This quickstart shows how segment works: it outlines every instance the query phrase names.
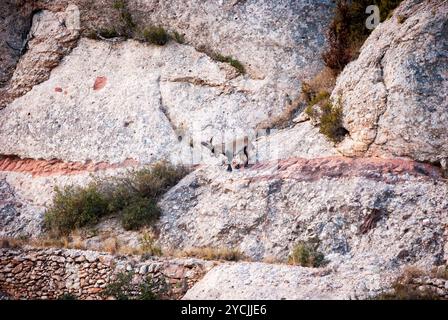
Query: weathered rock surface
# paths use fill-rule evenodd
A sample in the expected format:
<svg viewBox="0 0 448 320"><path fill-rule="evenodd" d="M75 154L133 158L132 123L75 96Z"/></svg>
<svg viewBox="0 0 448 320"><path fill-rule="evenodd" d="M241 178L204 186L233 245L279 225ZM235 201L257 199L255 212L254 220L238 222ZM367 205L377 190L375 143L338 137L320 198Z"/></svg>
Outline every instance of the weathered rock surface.
<svg viewBox="0 0 448 320"><path fill-rule="evenodd" d="M293 266L258 263L246 263L233 263L221 264L215 267L190 289L183 298L187 300L200 299L237 299L272 300L360 299L373 298L382 293L387 292L401 271L390 272L387 268L365 268L354 265L342 268L325 268L313 269ZM410 281L409 285L419 289L431 290L433 296L443 299L448 298L448 279L429 273L423 276L418 276ZM442 265L442 269L447 267Z"/></svg>
<svg viewBox="0 0 448 320"><path fill-rule="evenodd" d="M32 16L32 23L31 28L22 43L22 56L15 68L14 74L5 87L0 90L0 109L15 99L30 91L33 86L47 80L52 69L59 64L60 60L76 45L79 34L79 30L77 26L70 23L74 18L75 12L68 6L66 11L54 13L49 11L39 11ZM20 11L27 10L28 5L20 6Z"/></svg>
<svg viewBox="0 0 448 320"><path fill-rule="evenodd" d="M166 194L159 204L164 212L159 223L160 233L159 244L165 248L218 247L235 248L254 260L267 260L286 261L291 250L297 241L319 241L319 248L329 260L331 265L352 264L367 268L382 267L392 269L406 263L437 265L448 259L444 250L448 207L446 182L435 167L410 161L372 158L356 159L330 157L319 159L290 159L271 164L259 165L252 168L230 173L215 167L199 169L188 176Z"/></svg>
<svg viewBox="0 0 448 320"><path fill-rule="evenodd" d="M93 178L119 175L130 169L162 159L185 164L203 164L168 192L159 203L163 213L157 225L158 243L165 252L202 247L239 249L251 262L220 264L188 292L185 298L274 299L325 299L369 297L387 288L404 267L412 264L425 270L448 263L448 184L437 165L445 166L448 158L447 137L447 1L404 1L392 18L380 25L367 40L358 59L345 68L331 97L336 104L340 100L344 111L343 124L349 134L335 149L306 119L298 117L293 128L252 135L248 142L250 148L229 159L216 151L221 144L243 142L260 123L280 113L298 97L301 83L322 70L321 52L325 46L325 30L331 18L332 1L279 0L215 1L147 0L126 2L138 29L156 24L185 35L186 44L171 42L162 47L121 39L102 41L78 37L116 25L120 14L113 6L113 0L90 1L84 0L23 1L17 12L18 1L3 2L9 19L0 21L0 38L10 39L14 46L26 44L27 51L13 52L2 44L0 78L0 127L0 237L36 237L41 235L43 215L52 198L54 186L87 185ZM99 267L104 254L53 250L0 250L0 291L15 297L55 298L68 290L84 298L97 298L115 269ZM171 283L180 288L174 295L179 298L211 265L196 261L175 262L161 257ZM297 241L316 241L329 264L317 269L266 263L260 261L285 262ZM139 244L139 232L125 232L112 215L96 226L96 235L84 240L86 247L101 251L105 235L136 248ZM147 262L107 256L124 269L153 274L160 261ZM244 64L248 74L238 74L233 66L211 59L212 52L233 56ZM229 161L241 164L249 159L250 167L228 172L221 164ZM18 21L17 29L9 27L12 17ZM26 37L33 8L32 27ZM42 269L46 264L49 260L50 272ZM435 166L402 158L434 163ZM437 281L438 290L447 285Z"/></svg>
<svg viewBox="0 0 448 320"><path fill-rule="evenodd" d="M272 98L267 80L255 80L240 76L235 78L234 69L228 65L216 62L191 47L172 42L164 47L149 46L132 41L115 44L83 39L78 46L53 72L49 80L35 87L26 95L17 99L7 108L1 111L0 138L3 143L0 147L0 153L18 155L29 158L58 159L66 161L84 161L117 163L132 159L145 163L163 159L190 164L215 161L208 150L201 145L202 141L219 140L225 131L234 137L244 136L279 106ZM316 141L306 135L309 128L304 133L303 140L310 139L303 144L311 146ZM329 148L322 138L322 146L316 143L315 149Z"/></svg>
<svg viewBox="0 0 448 320"><path fill-rule="evenodd" d="M258 263L238 263L236 264L222 264L214 268L200 281L189 290L183 299L227 299L282 300L351 299L363 297L373 294L388 286L391 280L390 275L379 270L348 272L344 274L331 269L317 269L286 265Z"/></svg>
<svg viewBox="0 0 448 320"><path fill-rule="evenodd" d="M344 110L343 125L350 133L337 149L345 155L354 156L366 155L372 156L397 156L408 157L421 161L444 162L448 155L447 141L448 137L448 102L447 98L448 86L448 25L447 21L448 5L446 1L411 1L404 1L400 7L396 9L393 17L380 25L374 30L363 46L359 58L347 66L339 77L332 95L334 101L340 100Z"/></svg>
<svg viewBox="0 0 448 320"><path fill-rule="evenodd" d="M33 9L31 3L27 3L23 5L23 1L19 0L5 0L0 3L0 76L0 88L4 86L11 77L18 61L24 48L24 42L31 26L31 13Z"/></svg>
<svg viewBox="0 0 448 320"><path fill-rule="evenodd" d="M340 155L329 141L324 136L319 134L319 130L308 122L302 122L291 128L279 130L271 130L269 135L262 136L252 141L253 145L253 152L249 154L253 164L261 162L270 161L276 159L285 159L294 157L307 158L316 158L334 156Z"/></svg>
<svg viewBox="0 0 448 320"><path fill-rule="evenodd" d="M146 0L142 1L125 1L127 8L139 30L151 25L160 25L171 31L176 31L184 35L186 41L197 49L201 48L227 55L232 55L242 62L252 77L266 79L272 86L271 94L285 97L285 93L296 97L301 79L313 76L317 69L323 67L320 57L325 41L325 31L331 16L333 5L329 0L308 1L302 0L283 0L279 1L259 0L237 1L233 0L200 2L192 0ZM80 11L81 28L84 35L103 28L110 29L119 25L119 12L113 8L114 0L103 0L92 2L88 0L38 0L36 7L54 11L63 11L69 4L76 5ZM284 92L279 94L276 87Z"/></svg>
<svg viewBox="0 0 448 320"><path fill-rule="evenodd" d="M82 186L87 185L94 177L99 178L112 175L117 175L127 171L126 167L121 169L104 170L96 173L85 171L77 174L61 175L46 175L33 177L31 173L9 172L0 172L0 236L7 237L37 237L41 235L43 231L42 229L43 217L47 207L51 204L55 187L63 187L67 185Z"/></svg>
<svg viewBox="0 0 448 320"><path fill-rule="evenodd" d="M86 185L94 178L120 175L128 171L139 167L140 165L136 160L128 159L121 163L93 162L65 162L56 159L48 160L39 160L28 158L22 159L16 156L0 156L0 197L4 200L0 202L0 236L27 236L36 237L41 235L43 230L41 229L44 211L51 203L55 187L63 187L69 185L81 186ZM317 134L317 129L307 123L302 123L289 130L281 130L273 132L269 135L260 137L252 142L253 148L250 154L252 163L264 162L291 156L306 158L337 155L332 146L322 136ZM120 238L123 244L133 243L138 236L134 233L125 231L112 219L104 222L99 228L101 238L109 231L110 235ZM219 159L212 155L208 149L204 148L197 153L197 157L212 163L219 163ZM92 246L87 244L90 249L97 249L98 245L91 241ZM225 167L218 166L215 170L222 171ZM295 137L308 137L302 140ZM188 163L189 158L182 160Z"/></svg>

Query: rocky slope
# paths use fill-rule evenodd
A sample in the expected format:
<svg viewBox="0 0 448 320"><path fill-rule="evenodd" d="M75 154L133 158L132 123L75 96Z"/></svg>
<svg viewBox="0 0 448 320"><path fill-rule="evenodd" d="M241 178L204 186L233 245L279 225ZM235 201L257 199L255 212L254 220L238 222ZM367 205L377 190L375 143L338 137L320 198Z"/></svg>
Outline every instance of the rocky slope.
<svg viewBox="0 0 448 320"><path fill-rule="evenodd" d="M365 155L391 157L407 157L420 161L426 161L446 165L447 151L446 147L447 135L445 128L448 120L447 109L447 94L448 76L446 71L448 66L447 5L445 1L406 1L396 11L393 17L376 28L363 46L359 58L347 66L339 78L333 93L334 100L339 101L344 108L344 126L349 133L344 141L339 145L339 149L344 155L353 156Z"/></svg>
<svg viewBox="0 0 448 320"><path fill-rule="evenodd" d="M222 248L241 252L247 262L219 263L187 292L184 299L208 298L227 299L341 299L370 297L390 288L394 280L409 266L427 270L447 265L448 187L446 178L447 74L447 2L439 0L405 0L389 19L379 25L364 43L358 59L350 63L339 76L330 98L343 109L341 122L348 134L335 146L302 113L299 122L284 129L256 130L258 125L288 110L299 98L301 84L317 75L325 66L320 56L326 45L325 31L332 17L332 1L150 1L127 2L127 7L137 28L155 24L184 35L185 43L169 42L162 47L131 39L98 37L98 30L119 25L120 16L112 1L39 1L5 2L0 5L22 19L22 28L2 28L1 37L19 42L25 31L28 49L20 55L3 45L0 123L0 237L35 238L45 233L42 227L44 213L52 201L55 186L86 185L94 179L122 175L130 170L162 160L194 166L192 172L166 193L158 203L162 213L155 227L156 243L167 254L199 248ZM113 216L101 221L94 234L82 239L85 248L103 251L103 241L114 239L129 247L138 247L141 231L124 231ZM317 268L287 265L288 257L299 242L316 243L326 262ZM242 74L229 64L213 60L213 52L231 56L241 61L247 72ZM0 278L0 290L14 296L16 288ZM232 149L227 152L216 152L224 142ZM250 164L243 169L238 165L247 160Z"/></svg>

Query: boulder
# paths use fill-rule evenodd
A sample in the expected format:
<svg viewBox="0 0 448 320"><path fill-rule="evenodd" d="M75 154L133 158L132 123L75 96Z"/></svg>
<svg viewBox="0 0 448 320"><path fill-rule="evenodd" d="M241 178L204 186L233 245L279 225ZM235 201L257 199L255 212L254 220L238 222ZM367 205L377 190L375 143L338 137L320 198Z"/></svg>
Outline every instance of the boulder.
<svg viewBox="0 0 448 320"><path fill-rule="evenodd" d="M395 11L393 16L377 27L363 45L359 58L347 66L338 78L332 97L335 103L341 103L343 110L343 126L349 133L337 147L340 152L348 156L359 156L408 157L416 160L444 164L448 155L448 147L446 143L448 136L448 103L446 95L448 87L448 26L446 18L448 11L448 3L444 1L427 1L409 0L403 2Z"/></svg>

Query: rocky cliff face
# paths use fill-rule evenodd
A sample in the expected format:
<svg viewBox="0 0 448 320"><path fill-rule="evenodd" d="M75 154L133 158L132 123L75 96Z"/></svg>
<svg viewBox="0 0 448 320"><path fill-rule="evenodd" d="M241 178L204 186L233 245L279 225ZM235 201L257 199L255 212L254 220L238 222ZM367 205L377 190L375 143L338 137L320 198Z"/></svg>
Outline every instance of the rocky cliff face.
<svg viewBox="0 0 448 320"><path fill-rule="evenodd" d="M407 1L397 9L393 17L376 28L364 45L358 59L347 66L339 78L333 93L334 101L340 101L344 109L344 126L350 133L339 146L339 151L347 156L371 155L391 157L409 157L415 160L446 164L447 155L446 144L447 138L445 129L447 122L447 93L448 41L447 4L443 1Z"/></svg>
<svg viewBox="0 0 448 320"><path fill-rule="evenodd" d="M325 31L332 18L332 1L150 1L128 2L126 7L137 29L154 24L182 35L185 41L170 41L162 47L123 37L103 38L100 31L120 26L120 11L114 8L114 1L40 1L4 2L8 17L20 17L20 28L2 28L1 37L18 42L25 31L27 50L19 54L3 46L5 60L1 62L0 159L0 236L18 238L42 236L43 217L57 186L85 186L97 178L116 177L159 160L192 166L192 172L160 198L161 217L155 225L156 243L167 255L177 250L185 252L199 248L221 248L239 251L248 262L220 263L186 293L185 298L250 298L257 299L368 298L388 289L400 273L410 266L426 270L447 267L448 184L443 171L446 166L447 88L447 1L407 0L373 31L361 49L360 56L343 70L330 97L334 106L342 106L342 126L348 131L342 142L334 144L303 114L289 127L279 130L255 130L260 124L289 110L300 98L300 85L316 76L325 67L320 55L326 46ZM142 231L124 231L113 215L100 222L93 234L82 239L87 249L102 250L102 241L114 238L130 247L138 246ZM296 245L313 242L326 261L316 268L287 265ZM223 60L216 59L216 53L236 59L245 67L246 74ZM0 278L0 290L12 295L23 290Z"/></svg>

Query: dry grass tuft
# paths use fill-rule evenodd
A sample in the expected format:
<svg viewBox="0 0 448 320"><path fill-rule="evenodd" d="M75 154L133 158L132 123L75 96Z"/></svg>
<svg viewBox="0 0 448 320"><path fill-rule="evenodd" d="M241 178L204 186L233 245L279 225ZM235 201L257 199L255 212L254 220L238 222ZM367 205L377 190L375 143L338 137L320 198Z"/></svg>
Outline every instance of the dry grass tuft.
<svg viewBox="0 0 448 320"><path fill-rule="evenodd" d="M205 247L201 248L191 248L175 254L181 257L193 257L202 259L207 260L215 260L236 261L245 260L247 259L238 249L220 248Z"/></svg>

